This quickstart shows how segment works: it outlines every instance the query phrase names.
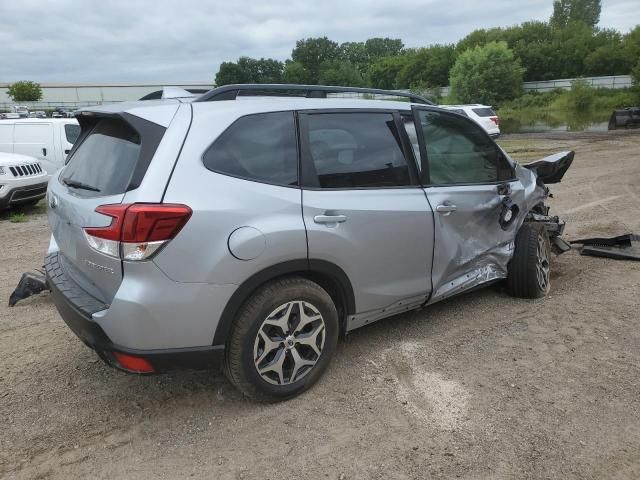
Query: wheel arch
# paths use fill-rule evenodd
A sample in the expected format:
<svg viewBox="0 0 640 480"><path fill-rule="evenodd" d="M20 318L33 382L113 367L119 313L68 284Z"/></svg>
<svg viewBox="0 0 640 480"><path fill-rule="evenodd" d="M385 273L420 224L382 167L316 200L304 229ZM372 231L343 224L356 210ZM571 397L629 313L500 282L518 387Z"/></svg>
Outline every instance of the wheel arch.
<svg viewBox="0 0 640 480"><path fill-rule="evenodd" d="M302 259L298 260L291 260L268 267L254 274L243 282L232 295L225 307L217 325L213 340L213 345L221 345L225 344L230 333L233 322L242 306L251 295L259 288L267 283L280 278L297 275L315 282L327 291L335 303L338 313L341 333L346 332L347 316L355 313L355 298L352 285L346 273L339 267L331 262L315 259Z"/></svg>

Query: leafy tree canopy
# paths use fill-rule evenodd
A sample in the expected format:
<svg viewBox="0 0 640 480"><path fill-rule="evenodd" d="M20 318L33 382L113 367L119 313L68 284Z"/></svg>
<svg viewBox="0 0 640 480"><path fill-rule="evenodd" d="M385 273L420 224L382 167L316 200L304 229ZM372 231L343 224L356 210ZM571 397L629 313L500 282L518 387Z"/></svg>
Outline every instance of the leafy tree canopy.
<svg viewBox="0 0 640 480"><path fill-rule="evenodd" d="M32 102L39 101L42 97L43 93L40 84L30 81L17 81L9 86L7 92L8 96L12 98L16 102Z"/></svg>
<svg viewBox="0 0 640 480"><path fill-rule="evenodd" d="M554 0L553 7L553 13L549 23L554 27L563 28L573 22L581 22L593 28L598 24L601 12L601 0Z"/></svg>
<svg viewBox="0 0 640 480"><path fill-rule="evenodd" d="M452 96L461 103L483 103L489 105L494 105L504 101L516 98L521 92L522 75L523 71L519 60L514 55L505 42L491 42L482 47L478 46L472 49L467 50L459 56L451 71L450 82Z"/></svg>

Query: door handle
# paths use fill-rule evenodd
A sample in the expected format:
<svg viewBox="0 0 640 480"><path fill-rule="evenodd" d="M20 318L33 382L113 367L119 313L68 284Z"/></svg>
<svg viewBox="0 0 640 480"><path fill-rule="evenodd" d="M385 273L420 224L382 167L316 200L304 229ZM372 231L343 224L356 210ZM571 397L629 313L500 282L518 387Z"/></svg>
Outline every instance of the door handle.
<svg viewBox="0 0 640 480"><path fill-rule="evenodd" d="M439 205L436 207L436 211L443 214L444 215L448 215L452 212L454 212L457 210L457 206L447 202L446 203Z"/></svg>
<svg viewBox="0 0 640 480"><path fill-rule="evenodd" d="M43 157L44 155L46 158L47 154L47 150L46 148L42 148Z"/></svg>
<svg viewBox="0 0 640 480"><path fill-rule="evenodd" d="M314 222L320 224L342 223L346 221L347 217L344 215L318 215L314 217Z"/></svg>

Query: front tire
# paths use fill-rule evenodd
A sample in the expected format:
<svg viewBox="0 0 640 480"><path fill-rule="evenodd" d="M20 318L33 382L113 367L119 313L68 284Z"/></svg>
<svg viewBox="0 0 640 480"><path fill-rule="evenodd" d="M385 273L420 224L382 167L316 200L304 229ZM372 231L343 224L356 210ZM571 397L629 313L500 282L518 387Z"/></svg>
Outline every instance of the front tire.
<svg viewBox="0 0 640 480"><path fill-rule="evenodd" d="M328 365L335 350L338 338L339 326L337 310L329 294L317 284L301 277L293 277L273 281L257 290L243 305L235 322L225 348L225 374L238 389L251 398L263 401L274 401L283 400L299 394L312 386L319 378Z"/></svg>
<svg viewBox="0 0 640 480"><path fill-rule="evenodd" d="M520 229L515 240L515 253L509 265L507 281L507 289L510 295L521 298L540 298L546 296L550 289L550 241L544 225L537 223L524 223Z"/></svg>

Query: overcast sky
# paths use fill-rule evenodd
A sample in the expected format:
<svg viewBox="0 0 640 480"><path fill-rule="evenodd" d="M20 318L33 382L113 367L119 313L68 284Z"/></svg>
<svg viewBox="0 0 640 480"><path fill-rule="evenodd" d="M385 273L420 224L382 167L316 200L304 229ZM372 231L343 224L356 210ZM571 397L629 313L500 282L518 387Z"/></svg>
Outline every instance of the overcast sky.
<svg viewBox="0 0 640 480"><path fill-rule="evenodd" d="M325 35L336 41L362 41L372 37L401 38L408 47L455 42L474 29L513 25L530 19L547 20L552 12L552 0L312 0L255 0L251 1L187 0L100 0L0 0L0 83L26 79L42 82L177 82L212 81L220 62L236 60L239 56L287 58L297 39ZM640 22L640 0L604 0L600 25L626 32Z"/></svg>

